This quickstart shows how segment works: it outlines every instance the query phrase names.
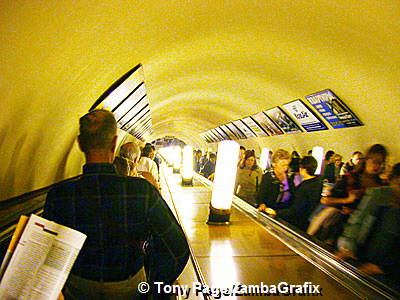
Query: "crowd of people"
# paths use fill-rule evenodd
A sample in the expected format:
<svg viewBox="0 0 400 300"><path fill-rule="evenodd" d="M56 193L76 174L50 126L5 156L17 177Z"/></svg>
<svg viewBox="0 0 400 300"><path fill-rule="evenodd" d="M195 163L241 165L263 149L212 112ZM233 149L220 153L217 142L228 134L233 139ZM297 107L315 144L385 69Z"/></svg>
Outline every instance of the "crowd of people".
<svg viewBox="0 0 400 300"><path fill-rule="evenodd" d="M159 178L159 172L160 158L156 154L156 150L153 144L147 143L145 145L142 149L134 142L130 142L123 144L120 148L119 155L115 157L113 163L115 167L118 174L125 176L141 177L147 180L158 189L160 189Z"/></svg>
<svg viewBox="0 0 400 300"><path fill-rule="evenodd" d="M326 152L322 165L321 175L316 174L318 163L310 150L303 158L295 151L290 153L282 148L270 154L270 166L263 170L258 166L254 150L247 150L241 145L235 185L235 195L254 206L261 212L283 220L307 234L323 242L336 253L338 258L347 260L359 267L361 271L378 278L394 286L400 286L400 259L397 253L400 247L400 163L396 164L390 171L387 165L388 150L382 145L375 144L368 148L366 152L354 151L348 162L343 163L343 156L331 150ZM207 156L202 154L201 150L197 150L195 158L195 171L212 180L215 164L215 154L212 153L213 160L207 160Z"/></svg>
<svg viewBox="0 0 400 300"><path fill-rule="evenodd" d="M296 150L290 153L282 148L269 153L270 163L264 171L257 163L257 158L254 150L247 150L241 145L238 159L236 180L234 189L235 195L257 208L262 213L281 219L307 234L325 243L336 253L338 258L347 260L359 267L361 271L378 278L391 285L398 285L400 281L400 261L396 252L399 248L400 232L400 163L395 165L390 173L386 164L388 153L386 148L379 144L374 144L364 153L355 150L347 162L343 162L343 156L331 150L327 151L323 161L320 175L315 174L319 164L310 151L302 158ZM154 146L146 143L141 156L137 156L138 149L133 151L131 143L121 146L120 155L116 157L114 163L117 169L131 176L144 177L159 189L158 176L153 173L158 169L154 160ZM213 181L217 155L211 152L205 153L196 149L193 153L194 171ZM117 165L121 157L127 160L126 166L122 168Z"/></svg>
<svg viewBox="0 0 400 300"><path fill-rule="evenodd" d="M64 289L65 299L130 299L138 295L137 283L143 281L172 283L180 274L188 260L189 248L182 229L160 194L159 173L159 159L152 144L145 144L142 149L134 142L123 143L115 157L114 153L117 147L116 122L113 114L105 110L95 110L80 118L79 145L86 159L82 175L77 179L57 186L48 193L43 213L44 217L87 234L87 240L73 267ZM282 220L325 243L334 249L338 258L350 261L363 272L398 287L400 283L400 259L397 253L400 245L400 162L392 167L390 173L386 164L388 153L384 146L375 143L364 153L356 150L348 162L343 163L341 155L330 150L326 153L321 174L315 174L319 163L310 153L302 157L295 151L291 153L281 148L270 154L270 165L263 171L257 163L257 158L254 150L247 150L241 145L234 194L257 208L259 212ZM212 181L216 162L217 153L203 153L198 149L194 154L194 170Z"/></svg>

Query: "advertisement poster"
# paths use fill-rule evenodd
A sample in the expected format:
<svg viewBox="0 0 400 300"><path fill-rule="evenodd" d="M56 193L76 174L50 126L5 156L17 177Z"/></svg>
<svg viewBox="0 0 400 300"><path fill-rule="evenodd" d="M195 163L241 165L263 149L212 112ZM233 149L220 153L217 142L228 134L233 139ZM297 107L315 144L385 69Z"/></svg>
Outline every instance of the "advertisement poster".
<svg viewBox="0 0 400 300"><path fill-rule="evenodd" d="M315 131L324 130L328 129L326 125L314 115L314 113L299 99L286 104L282 105L286 112L293 118L298 121L299 124L308 132Z"/></svg>
<svg viewBox="0 0 400 300"><path fill-rule="evenodd" d="M210 137L212 138L213 142L219 142L220 140L220 138L213 133L212 130L210 130L207 132Z"/></svg>
<svg viewBox="0 0 400 300"><path fill-rule="evenodd" d="M225 140L224 136L222 136L219 132L214 129L209 130L217 137L219 141Z"/></svg>
<svg viewBox="0 0 400 300"><path fill-rule="evenodd" d="M215 130L222 136L224 140L230 140L230 137L219 127L218 127L213 130Z"/></svg>
<svg viewBox="0 0 400 300"><path fill-rule="evenodd" d="M219 127L221 128L219 129L221 129L228 135L231 140L234 140L239 138L226 126L228 125L223 125Z"/></svg>
<svg viewBox="0 0 400 300"><path fill-rule="evenodd" d="M208 137L206 133L201 133L200 136L201 138L205 139L207 143L211 143L211 139Z"/></svg>
<svg viewBox="0 0 400 300"><path fill-rule="evenodd" d="M330 123L333 128L340 128L360 126L363 125L362 123L350 109L345 105L343 101L336 96L331 90L327 89L320 92L309 95L305 97L316 110Z"/></svg>
<svg viewBox="0 0 400 300"><path fill-rule="evenodd" d="M263 137L268 136L268 135L251 117L247 117L242 119L242 121L259 137Z"/></svg>
<svg viewBox="0 0 400 300"><path fill-rule="evenodd" d="M267 115L262 112L260 112L256 114L251 117L271 136L275 135L279 135L283 134L282 130L278 127L271 121Z"/></svg>
<svg viewBox="0 0 400 300"><path fill-rule="evenodd" d="M205 134L208 139L211 143L218 142L215 137L211 135L209 131L208 130Z"/></svg>
<svg viewBox="0 0 400 300"><path fill-rule="evenodd" d="M265 112L284 132L289 133L299 133L303 131L294 123L295 122L278 107L277 107L270 109Z"/></svg>
<svg viewBox="0 0 400 300"><path fill-rule="evenodd" d="M246 139L246 137L233 123L229 123L225 125L232 131L230 132L232 132L236 135L238 139Z"/></svg>
<svg viewBox="0 0 400 300"><path fill-rule="evenodd" d="M256 137L256 136L244 123L240 120L235 120L237 121L233 121L233 124L239 128L245 135L248 138L252 137Z"/></svg>

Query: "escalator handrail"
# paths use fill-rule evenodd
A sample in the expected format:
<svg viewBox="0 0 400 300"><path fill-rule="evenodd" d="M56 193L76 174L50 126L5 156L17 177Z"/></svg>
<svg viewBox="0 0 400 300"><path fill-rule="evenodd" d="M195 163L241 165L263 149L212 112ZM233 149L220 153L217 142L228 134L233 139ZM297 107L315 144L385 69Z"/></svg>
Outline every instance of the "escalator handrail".
<svg viewBox="0 0 400 300"><path fill-rule="evenodd" d="M12 207L16 207L22 203L26 203L32 200L34 200L46 194L50 189L59 185L76 179L80 177L79 175L55 183L45 187L32 191L1 201L0 202L0 214L3 213L6 209L10 209ZM29 208L26 210L20 210L13 213L14 217L12 217L3 224L0 224L0 241L2 242L6 240L10 234L11 228L15 227L21 215L29 215L33 213L40 213L43 207L34 206L34 208ZM2 236L6 234L8 236Z"/></svg>
<svg viewBox="0 0 400 300"><path fill-rule="evenodd" d="M194 268L198 282L201 283L201 286L207 286L206 281L204 276L201 271L200 265L197 260L193 250L190 244L191 243L188 243L190 254L190 258ZM183 230L187 241L189 241L189 240L186 233L181 221L179 214L174 202L172 201L177 218L177 219ZM208 294L202 293L204 300L212 300L215 298ZM172 192L167 182L168 191L172 199Z"/></svg>
<svg viewBox="0 0 400 300"><path fill-rule="evenodd" d="M80 177L82 175L76 175L78 176L71 177L42 188L25 193L17 196L0 201L0 210L4 207L8 205L13 205L13 204L18 202L18 203L36 198L47 193L50 189L66 182L74 180Z"/></svg>

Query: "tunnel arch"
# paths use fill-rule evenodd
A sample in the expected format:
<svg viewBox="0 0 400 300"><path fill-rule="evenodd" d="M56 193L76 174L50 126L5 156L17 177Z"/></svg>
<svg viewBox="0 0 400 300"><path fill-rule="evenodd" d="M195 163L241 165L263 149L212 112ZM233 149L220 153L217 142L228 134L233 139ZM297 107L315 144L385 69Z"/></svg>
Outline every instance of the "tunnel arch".
<svg viewBox="0 0 400 300"><path fill-rule="evenodd" d="M371 1L340 0L332 2L322 1L238 1L230 3L195 1L189 3L149 1L129 2L80 1L36 2L20 0L0 3L0 76L2 112L0 119L1 160L8 166L0 170L0 192L3 199L45 186L80 172L83 160L75 142L77 130L77 120L112 83L133 66L142 63L152 112L153 130L150 140L167 135L173 135L199 147L209 147L197 134L226 123L293 100L327 88L332 89L365 123L364 127L305 134L288 135L238 140L247 147L261 149L262 146L296 148L302 153L315 144L333 148L346 156L354 150L363 149L376 141L388 145L393 161L400 160L400 146L392 141L399 139L397 116L400 112L398 81L400 73L400 4L395 0Z"/></svg>

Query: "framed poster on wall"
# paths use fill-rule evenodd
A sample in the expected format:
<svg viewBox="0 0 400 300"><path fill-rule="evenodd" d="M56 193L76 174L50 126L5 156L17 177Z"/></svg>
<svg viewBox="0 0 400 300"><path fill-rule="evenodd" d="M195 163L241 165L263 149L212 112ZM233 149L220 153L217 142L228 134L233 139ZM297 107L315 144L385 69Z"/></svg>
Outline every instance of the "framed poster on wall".
<svg viewBox="0 0 400 300"><path fill-rule="evenodd" d="M283 132L280 128L275 125L273 121L269 119L269 117L265 114L266 113L260 112L256 114L251 117L271 136L275 135L279 135L283 134Z"/></svg>
<svg viewBox="0 0 400 300"><path fill-rule="evenodd" d="M208 132L204 132L202 133L204 138L205 138L208 143L212 143L213 141L213 140L210 136Z"/></svg>
<svg viewBox="0 0 400 300"><path fill-rule="evenodd" d="M302 131L292 119L281 109L279 107L275 107L275 108L270 109L265 112L284 132L289 133L298 133L302 132Z"/></svg>
<svg viewBox="0 0 400 300"><path fill-rule="evenodd" d="M246 139L246 135L242 132L241 132L239 128L237 128L232 122L225 125L232 131L230 132L234 133L236 135L238 139Z"/></svg>
<svg viewBox="0 0 400 300"><path fill-rule="evenodd" d="M208 132L207 130L207 134L212 138L213 142L218 142L220 141L219 137L214 134L210 129Z"/></svg>
<svg viewBox="0 0 400 300"><path fill-rule="evenodd" d="M211 143L212 141L206 133L204 133L200 134L201 137L206 140L207 143Z"/></svg>
<svg viewBox="0 0 400 300"><path fill-rule="evenodd" d="M230 139L234 140L239 138L226 126L228 125L221 125L220 127L230 138Z"/></svg>
<svg viewBox="0 0 400 300"><path fill-rule="evenodd" d="M248 127L245 124L242 120L238 120L231 122L237 127L245 134L246 138L256 137L256 134Z"/></svg>
<svg viewBox="0 0 400 300"><path fill-rule="evenodd" d="M214 129L209 130L217 137L219 141L225 140L225 137L223 136L214 128Z"/></svg>
<svg viewBox="0 0 400 300"><path fill-rule="evenodd" d="M336 129L339 128L362 126L363 124L359 118L348 108L346 104L333 93L330 89L327 89L322 91L309 95L305 97L314 108L330 123L332 127Z"/></svg>
<svg viewBox="0 0 400 300"><path fill-rule="evenodd" d="M231 138L219 127L215 128L215 129L224 139L225 140L230 140Z"/></svg>
<svg viewBox="0 0 400 300"><path fill-rule="evenodd" d="M251 117L246 117L241 120L255 133L257 137L264 137L269 135L262 129L262 127L257 124Z"/></svg>
<svg viewBox="0 0 400 300"><path fill-rule="evenodd" d="M303 103L300 99L298 99L283 105L282 106L286 112L298 122L307 132L323 130L327 130L328 129L326 125Z"/></svg>
<svg viewBox="0 0 400 300"><path fill-rule="evenodd" d="M213 143L218 142L218 140L216 140L216 138L209 132L211 131L207 131L206 134L212 144Z"/></svg>

